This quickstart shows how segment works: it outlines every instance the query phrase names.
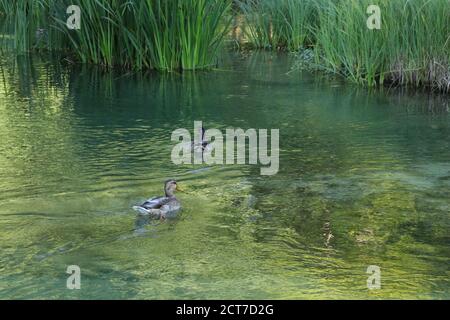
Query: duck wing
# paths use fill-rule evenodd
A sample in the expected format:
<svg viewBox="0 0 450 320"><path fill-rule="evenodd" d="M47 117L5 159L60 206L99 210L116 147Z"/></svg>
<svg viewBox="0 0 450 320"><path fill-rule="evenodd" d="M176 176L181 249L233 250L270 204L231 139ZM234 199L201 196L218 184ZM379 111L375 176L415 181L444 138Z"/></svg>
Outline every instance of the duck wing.
<svg viewBox="0 0 450 320"><path fill-rule="evenodd" d="M156 197L145 201L145 202L138 206L133 206L133 209L143 215L155 214L159 214L160 209L163 207L171 201L171 199L167 197Z"/></svg>
<svg viewBox="0 0 450 320"><path fill-rule="evenodd" d="M170 200L170 198L166 197L155 197L146 201L142 204L139 206L141 207L148 210L149 209L158 209L162 207L163 205L167 204Z"/></svg>

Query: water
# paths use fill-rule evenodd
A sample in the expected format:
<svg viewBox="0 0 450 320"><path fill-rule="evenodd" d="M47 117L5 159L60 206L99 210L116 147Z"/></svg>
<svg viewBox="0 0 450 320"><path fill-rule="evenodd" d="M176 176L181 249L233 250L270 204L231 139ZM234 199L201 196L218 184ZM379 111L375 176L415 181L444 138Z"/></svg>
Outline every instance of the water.
<svg viewBox="0 0 450 320"><path fill-rule="evenodd" d="M446 97L435 98L422 94L404 94L397 91L371 92L306 73L290 72L291 57L254 53L248 57L234 56L224 59L219 70L208 73L125 75L49 61L45 58L2 58L0 86L0 298L126 299L309 299L450 298L449 264L450 154L450 119ZM246 165L212 166L174 166L170 160L172 130L183 127L193 130L193 120L202 120L207 128L280 128L280 171L276 176L261 177L259 167ZM161 194L163 181L175 177L188 192L179 195L184 209L179 218L165 223L138 218L130 207L148 197ZM370 264L381 267L381 290L368 290L366 270ZM68 265L78 265L81 269L81 290L67 290Z"/></svg>

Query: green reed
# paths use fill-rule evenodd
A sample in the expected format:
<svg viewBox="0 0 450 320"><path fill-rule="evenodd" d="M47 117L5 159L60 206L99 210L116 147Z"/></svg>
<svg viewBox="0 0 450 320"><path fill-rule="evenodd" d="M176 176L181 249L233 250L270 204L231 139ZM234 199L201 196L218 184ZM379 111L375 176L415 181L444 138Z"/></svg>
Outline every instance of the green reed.
<svg viewBox="0 0 450 320"><path fill-rule="evenodd" d="M312 42L311 26L315 25L315 15L313 2L309 0L242 0L238 2L245 18L245 22L244 30L250 43L259 48L271 48L297 50L301 47Z"/></svg>
<svg viewBox="0 0 450 320"><path fill-rule="evenodd" d="M293 52L307 48L313 52L313 67L341 75L355 82L370 86L396 84L418 87L426 86L443 91L450 92L450 5L449 0L274 0L239 0L242 13L245 17L245 27L248 40L255 48L287 49ZM369 5L378 5L381 10L381 29L370 30L366 23L369 16L367 9Z"/></svg>
<svg viewBox="0 0 450 320"><path fill-rule="evenodd" d="M37 47L55 50L66 50L84 63L92 63L108 67L119 66L136 69L152 68L164 70L189 69L201 69L213 66L219 49L228 30L229 23L228 12L232 0L88 0L0 0L0 10L14 27L15 49L19 52L29 51ZM81 11L81 30L69 30L66 26L66 9L71 4L80 5Z"/></svg>
<svg viewBox="0 0 450 320"><path fill-rule="evenodd" d="M426 86L441 91L450 91L450 0L233 0L241 10L234 14L243 16L244 23L241 27L250 43L256 48L283 49L296 52L308 49L307 57L313 56L310 66L341 75L355 82L369 86L397 84L418 87ZM214 66L218 52L229 30L231 0L15 0L0 0L0 10L5 27L2 43L11 43L16 51L21 53L36 49L64 50L84 63L92 63L108 67L119 66L138 70L151 68L163 70L202 69ZM82 30L68 30L65 25L66 9L69 4L78 4L82 9ZM368 16L367 7L373 3L381 8L381 30L368 30L366 23Z"/></svg>
<svg viewBox="0 0 450 320"><path fill-rule="evenodd" d="M387 84L397 84L417 87L422 86L430 86L439 90L450 91L450 5L448 0L399 0L395 1L383 0L348 0L344 1L326 0L315 0L317 6L318 26L314 28L315 46L315 60L317 64L330 71L341 74L356 82L371 86ZM366 24L368 16L366 10L371 3L379 6L381 10L381 29L370 30Z"/></svg>

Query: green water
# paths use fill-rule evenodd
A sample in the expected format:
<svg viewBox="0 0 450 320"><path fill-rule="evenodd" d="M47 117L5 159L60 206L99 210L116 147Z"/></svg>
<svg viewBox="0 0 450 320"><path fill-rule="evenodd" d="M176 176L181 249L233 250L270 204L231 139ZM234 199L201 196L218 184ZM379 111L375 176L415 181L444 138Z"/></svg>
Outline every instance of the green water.
<svg viewBox="0 0 450 320"><path fill-rule="evenodd" d="M208 73L126 75L52 62L45 58L2 58L0 74L0 298L125 299L309 299L450 298L450 217L450 118L447 98L397 92L371 92L306 73L290 72L291 57L255 54L248 57L236 56L223 59L220 70ZM176 166L170 162L171 132L178 127L193 130L193 120L202 120L207 128L280 128L280 172L273 176L261 176L259 165ZM176 178L188 193L178 195L184 208L179 218L165 223L138 218L130 208L145 198L162 193L162 182L168 178ZM81 290L67 290L66 267L77 264L81 269ZM370 264L381 267L381 290L368 290L366 269Z"/></svg>

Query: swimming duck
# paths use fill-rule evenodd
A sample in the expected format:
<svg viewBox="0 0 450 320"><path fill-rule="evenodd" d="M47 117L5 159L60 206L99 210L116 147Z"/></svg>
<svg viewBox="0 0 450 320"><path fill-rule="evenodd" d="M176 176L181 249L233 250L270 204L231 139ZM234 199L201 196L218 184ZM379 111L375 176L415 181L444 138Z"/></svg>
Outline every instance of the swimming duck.
<svg viewBox="0 0 450 320"><path fill-rule="evenodd" d="M143 215L151 215L162 220L175 214L181 209L181 204L175 196L175 191L182 191L178 186L175 180L171 179L166 181L164 187L165 192L165 196L151 198L146 201L142 204L138 206L134 206L133 209Z"/></svg>
<svg viewBox="0 0 450 320"><path fill-rule="evenodd" d="M201 142L197 143L194 141L192 141L191 146L191 147L194 152L198 152L200 151L202 152L208 149L209 145L209 143L206 139L205 141L205 131L206 131L202 125L201 130L201 132L199 132L201 137Z"/></svg>

